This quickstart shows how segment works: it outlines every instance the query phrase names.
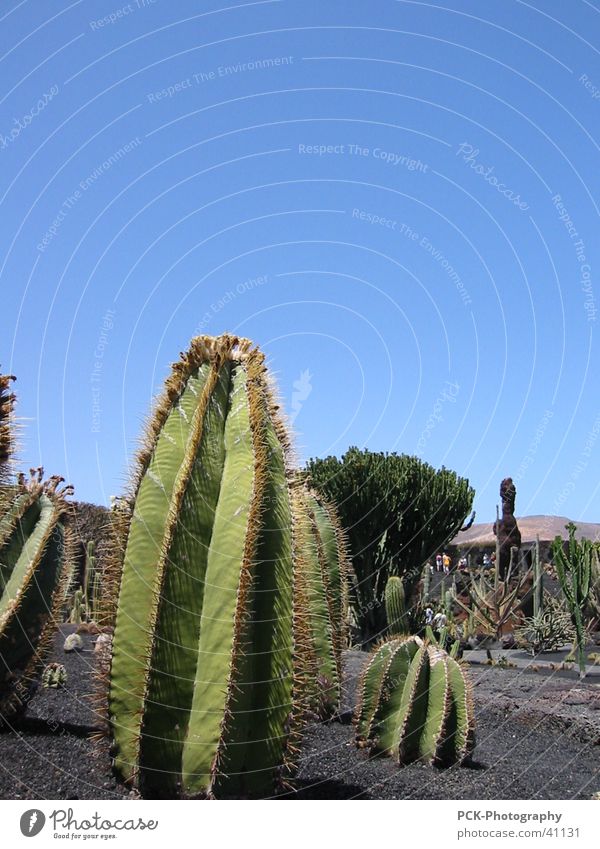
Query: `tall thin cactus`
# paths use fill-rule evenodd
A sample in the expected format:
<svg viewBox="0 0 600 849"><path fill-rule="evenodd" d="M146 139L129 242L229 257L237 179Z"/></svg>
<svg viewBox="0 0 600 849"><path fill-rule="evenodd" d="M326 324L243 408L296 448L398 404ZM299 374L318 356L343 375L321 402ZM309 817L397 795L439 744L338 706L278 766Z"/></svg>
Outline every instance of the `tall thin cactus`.
<svg viewBox="0 0 600 849"><path fill-rule="evenodd" d="M422 579L421 600L422 605L425 606L429 602L430 598L431 572L431 566L429 560L424 567Z"/></svg>
<svg viewBox="0 0 600 849"><path fill-rule="evenodd" d="M396 636L410 633L410 629L406 609L406 603L404 587L402 581L399 577L393 576L388 579L385 590L385 602L389 636Z"/></svg>
<svg viewBox="0 0 600 849"><path fill-rule="evenodd" d="M83 589L83 595L86 619L89 621L97 621L99 612L101 589L101 575L99 570L95 553L95 544L92 539L86 544Z"/></svg>
<svg viewBox="0 0 600 849"><path fill-rule="evenodd" d="M585 538L579 541L576 538L576 525L572 522L565 526L568 532L568 540L565 546L561 536L556 536L552 546L553 560L562 591L567 602L576 632L576 638L573 652L577 657L581 678L585 677L586 671L585 640L585 628L583 620L583 610L588 599L591 583L592 559L594 555L594 546L592 542Z"/></svg>
<svg viewBox="0 0 600 849"><path fill-rule="evenodd" d="M13 375L0 375L0 486L6 486L10 481L10 461L12 457L14 449L14 434L13 419L15 399L15 395L10 390L11 383L16 379Z"/></svg>
<svg viewBox="0 0 600 849"><path fill-rule="evenodd" d="M534 554L534 562L533 567L534 575L533 598L533 612L534 618L540 617L543 612L543 594L544 590L543 583L543 567L541 562L540 549L540 542L539 535L537 533Z"/></svg>

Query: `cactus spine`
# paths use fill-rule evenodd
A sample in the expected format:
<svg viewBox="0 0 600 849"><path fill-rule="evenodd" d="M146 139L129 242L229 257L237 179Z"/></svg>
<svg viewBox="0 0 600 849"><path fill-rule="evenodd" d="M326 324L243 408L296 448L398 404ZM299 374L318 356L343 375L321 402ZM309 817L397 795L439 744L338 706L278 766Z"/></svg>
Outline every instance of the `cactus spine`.
<svg viewBox="0 0 600 849"><path fill-rule="evenodd" d="M565 548L561 537L557 536L553 542L552 547L553 559L561 587L569 608L576 633L576 638L573 650L577 655L581 678L585 677L586 671L585 640L585 628L583 620L583 609L589 596L591 579L592 561L594 554L594 545L589 539L576 540L576 526L571 522L566 527L569 538Z"/></svg>
<svg viewBox="0 0 600 849"><path fill-rule="evenodd" d="M362 678L356 720L358 745L368 745L372 751L393 757L401 764L419 761L445 766L464 762L474 748L474 714L470 686L460 664L437 646L417 637L391 639L375 649Z"/></svg>
<svg viewBox="0 0 600 849"><path fill-rule="evenodd" d="M399 577L393 576L388 579L385 590L385 602L388 627L388 633L392 636L407 634L410 632L406 611L404 586L402 581Z"/></svg>
<svg viewBox="0 0 600 849"><path fill-rule="evenodd" d="M218 338L198 337L174 367L150 423L127 515L124 504L116 511L124 528L124 549L109 571L122 570L115 621L108 704L116 750L116 766L123 776L151 793L182 793L188 796L267 796L286 773L293 741L304 707L303 696L311 636L308 631L306 575L294 556L292 501L287 473L287 438L271 396L262 355L249 341L226 335Z"/></svg>

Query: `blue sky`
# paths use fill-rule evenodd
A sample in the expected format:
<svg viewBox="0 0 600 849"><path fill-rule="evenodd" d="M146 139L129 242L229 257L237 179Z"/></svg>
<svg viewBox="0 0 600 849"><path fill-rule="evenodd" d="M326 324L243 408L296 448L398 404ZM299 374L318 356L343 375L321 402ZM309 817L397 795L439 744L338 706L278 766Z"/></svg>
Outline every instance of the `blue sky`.
<svg viewBox="0 0 600 849"><path fill-rule="evenodd" d="M192 2L26 1L2 4L0 27L0 288L0 363L18 375L19 412L24 420L23 465L40 464L75 483L78 498L103 503L122 490L142 422L171 362L195 334L231 331L253 338L266 352L294 427L298 458L344 452L350 444L411 453L470 477L480 520L492 520L500 479L511 474L518 484L517 512L567 515L577 520L600 521L598 346L600 42L600 7L586 0L408 2L391 0L364 2Z"/></svg>

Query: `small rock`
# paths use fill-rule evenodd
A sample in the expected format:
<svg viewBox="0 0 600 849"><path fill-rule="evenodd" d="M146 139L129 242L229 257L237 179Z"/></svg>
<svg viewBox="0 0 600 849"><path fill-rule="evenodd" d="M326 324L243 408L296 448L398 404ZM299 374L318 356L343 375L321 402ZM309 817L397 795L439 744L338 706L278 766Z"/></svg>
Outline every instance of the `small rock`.
<svg viewBox="0 0 600 849"><path fill-rule="evenodd" d="M573 691L566 695L563 700L564 704L571 705L586 705L589 701L589 695L582 691L573 690Z"/></svg>
<svg viewBox="0 0 600 849"><path fill-rule="evenodd" d="M75 651L81 651L83 648L83 641L81 637L76 633L72 633L67 636L64 643L64 651L68 653Z"/></svg>
<svg viewBox="0 0 600 849"><path fill-rule="evenodd" d="M110 646L111 640L111 636L107 634L100 634L96 640L94 646L94 652L102 652L106 648Z"/></svg>

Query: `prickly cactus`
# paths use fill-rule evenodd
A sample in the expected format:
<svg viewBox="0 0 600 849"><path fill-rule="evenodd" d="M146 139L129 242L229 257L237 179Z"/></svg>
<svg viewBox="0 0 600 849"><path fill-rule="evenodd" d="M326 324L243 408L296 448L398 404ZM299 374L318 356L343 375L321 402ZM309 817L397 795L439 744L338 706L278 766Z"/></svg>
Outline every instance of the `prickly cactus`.
<svg viewBox="0 0 600 849"><path fill-rule="evenodd" d="M108 706L118 771L148 795L221 796L269 796L286 775L304 704L305 677L310 676L311 637L307 613L307 578L299 558L294 557L293 516L287 465L288 441L272 396L262 354L249 341L228 335L217 338L198 337L173 368L149 424L130 497L114 508L123 543L107 573L118 589L110 669Z"/></svg>
<svg viewBox="0 0 600 849"><path fill-rule="evenodd" d="M393 576L388 579L385 590L385 602L389 636L394 636L405 634L410 632L406 611L404 586L402 581L399 577Z"/></svg>
<svg viewBox="0 0 600 849"><path fill-rule="evenodd" d="M44 669L42 676L42 686L46 688L57 689L64 687L67 680L67 673L65 668L62 664L54 663L49 663Z"/></svg>
<svg viewBox="0 0 600 849"><path fill-rule="evenodd" d="M339 710L341 692L342 652L346 645L347 589L345 551L333 509L299 484L292 488L292 508L294 520L295 555L304 578L304 589L308 607L313 667L311 681L314 686L312 704L316 713L323 719Z"/></svg>
<svg viewBox="0 0 600 849"><path fill-rule="evenodd" d="M369 746L374 752L383 753L394 758L401 764L419 761L445 766L463 762L472 752L474 745L474 716L470 685L460 664L437 646L417 637L391 639L375 649L361 680L360 699L356 719L358 745Z"/></svg>
<svg viewBox="0 0 600 849"><path fill-rule="evenodd" d="M583 613L590 591L592 572L592 564L594 557L594 544L588 539L583 538L579 542L576 537L576 525L572 522L565 526L569 537L568 542L565 546L561 537L557 535L552 544L552 551L553 559L560 585L568 606L576 632L576 639L572 650L577 656L581 679L585 677L586 671L585 641L586 637Z"/></svg>
<svg viewBox="0 0 600 849"><path fill-rule="evenodd" d="M85 617L84 613L85 609L84 602L84 593L82 588L78 588L73 594L71 601L71 608L69 616L69 623L80 625L84 622Z"/></svg>
<svg viewBox="0 0 600 849"><path fill-rule="evenodd" d="M0 375L0 485L6 485L9 481L9 470L8 466L14 449L14 435L12 423L15 395L9 391L11 383L15 380L14 375Z"/></svg>
<svg viewBox="0 0 600 849"><path fill-rule="evenodd" d="M19 709L26 700L29 688L41 666L45 652L50 645L54 628L61 620L70 580L71 548L70 535L61 522L70 508L64 497L72 492L71 487L59 488L63 478L54 477L44 482L42 469L32 470L29 481L21 474L16 486L10 488L11 498L6 500L0 519L0 714L6 716Z"/></svg>

